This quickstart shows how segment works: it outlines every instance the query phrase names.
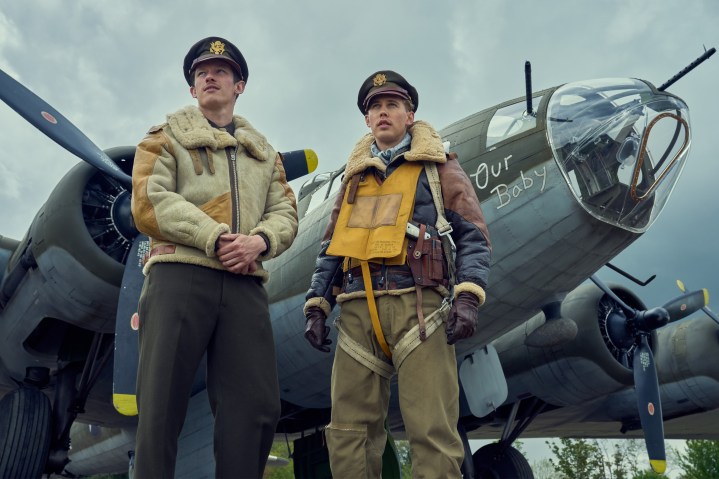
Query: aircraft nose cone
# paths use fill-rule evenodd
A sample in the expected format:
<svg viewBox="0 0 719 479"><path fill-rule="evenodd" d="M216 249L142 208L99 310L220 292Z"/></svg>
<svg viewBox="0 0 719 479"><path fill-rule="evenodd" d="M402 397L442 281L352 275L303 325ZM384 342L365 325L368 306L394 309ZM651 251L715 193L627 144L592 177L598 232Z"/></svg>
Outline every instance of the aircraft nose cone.
<svg viewBox="0 0 719 479"><path fill-rule="evenodd" d="M690 141L688 108L680 98L658 91L643 81L632 79L606 79L566 84L553 93L547 109L547 134L557 162L569 187L584 209L600 220L633 232L644 232L649 228L663 207L678 178L688 154Z"/></svg>

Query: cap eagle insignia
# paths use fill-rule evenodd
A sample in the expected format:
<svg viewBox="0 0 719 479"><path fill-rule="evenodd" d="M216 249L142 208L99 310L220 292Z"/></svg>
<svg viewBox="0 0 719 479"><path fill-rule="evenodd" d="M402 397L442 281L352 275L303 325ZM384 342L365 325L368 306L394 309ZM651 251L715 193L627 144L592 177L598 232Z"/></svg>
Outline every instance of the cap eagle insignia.
<svg viewBox="0 0 719 479"><path fill-rule="evenodd" d="M211 53L220 55L224 53L225 49L225 44L218 40L213 42L210 45L210 51Z"/></svg>

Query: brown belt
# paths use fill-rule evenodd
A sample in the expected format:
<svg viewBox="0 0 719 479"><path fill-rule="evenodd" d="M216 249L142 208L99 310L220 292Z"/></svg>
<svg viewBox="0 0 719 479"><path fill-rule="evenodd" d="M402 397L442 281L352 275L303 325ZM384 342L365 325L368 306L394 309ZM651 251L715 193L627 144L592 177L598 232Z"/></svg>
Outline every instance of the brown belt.
<svg viewBox="0 0 719 479"><path fill-rule="evenodd" d="M143 264L147 262L150 258L155 256L167 254L171 254L175 253L176 249L176 245L161 245L153 248L147 253L143 259Z"/></svg>
<svg viewBox="0 0 719 479"><path fill-rule="evenodd" d="M151 249L149 253L149 257L157 256L158 255L171 254L175 253L176 249L176 245L161 245L155 247Z"/></svg>
<svg viewBox="0 0 719 479"><path fill-rule="evenodd" d="M394 266L386 266L386 272L387 276L394 275L412 276L411 270L406 266ZM377 276L381 275L382 271L382 265L375 263L368 263L369 268L370 276ZM349 269L346 273L355 277L359 277L363 274L360 266Z"/></svg>

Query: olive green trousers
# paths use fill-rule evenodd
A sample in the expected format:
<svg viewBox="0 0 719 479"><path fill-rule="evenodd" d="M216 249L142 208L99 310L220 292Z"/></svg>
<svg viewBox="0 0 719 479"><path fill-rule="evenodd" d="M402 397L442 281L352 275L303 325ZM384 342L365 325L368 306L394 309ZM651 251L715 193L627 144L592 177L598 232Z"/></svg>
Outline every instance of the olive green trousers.
<svg viewBox="0 0 719 479"><path fill-rule="evenodd" d="M414 479L460 478L464 451L460 436L457 431L459 390L454 346L447 345L445 329L441 327L409 354L397 370L399 403L412 457L412 475ZM325 430L333 478L381 478L382 459L386 440L385 422L390 398L390 380L375 373L338 347L335 354L331 383L332 408L331 421ZM415 293L381 296L376 299L381 326L390 350L417 322ZM339 322L343 331L379 358L389 361L381 350L372 327L366 299L353 299L342 304ZM441 306L442 297L433 290L424 289L422 309L426 317Z"/></svg>
<svg viewBox="0 0 719 479"><path fill-rule="evenodd" d="M185 418L195 375L203 355L207 354L207 389L214 420L214 449L217 478L238 477L259 479L262 475L272 443L280 411L280 404L274 344L266 292L259 279L194 265L171 263L159 263L152 266L144 283L138 310L140 318L139 341L140 352L137 383L139 418L137 434L135 478L140 479L173 478L174 474L178 440Z"/></svg>

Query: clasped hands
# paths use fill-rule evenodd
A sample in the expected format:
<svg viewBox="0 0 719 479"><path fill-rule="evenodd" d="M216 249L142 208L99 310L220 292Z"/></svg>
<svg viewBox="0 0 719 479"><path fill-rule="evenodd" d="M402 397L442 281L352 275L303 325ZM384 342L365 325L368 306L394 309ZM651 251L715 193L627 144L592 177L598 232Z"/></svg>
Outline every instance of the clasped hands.
<svg viewBox="0 0 719 479"><path fill-rule="evenodd" d="M263 238L259 235L248 235L232 233L226 233L219 236L216 242L216 255L226 269L231 272L237 274L249 274L253 273L257 270L256 259L266 250L267 246Z"/></svg>

